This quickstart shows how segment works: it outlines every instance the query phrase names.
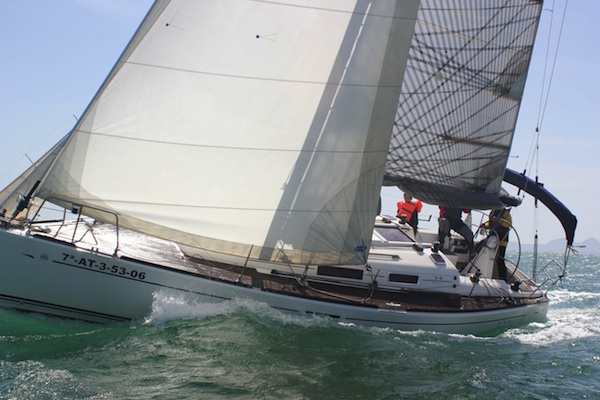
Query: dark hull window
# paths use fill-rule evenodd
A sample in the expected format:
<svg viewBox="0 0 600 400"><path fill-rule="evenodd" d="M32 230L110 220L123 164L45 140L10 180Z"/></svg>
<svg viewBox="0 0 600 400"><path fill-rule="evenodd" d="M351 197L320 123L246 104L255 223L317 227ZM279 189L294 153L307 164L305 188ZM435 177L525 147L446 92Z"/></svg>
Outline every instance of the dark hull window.
<svg viewBox="0 0 600 400"><path fill-rule="evenodd" d="M409 283L414 284L418 283L418 276L401 274L390 274L389 276L389 280L390 282L394 282Z"/></svg>
<svg viewBox="0 0 600 400"><path fill-rule="evenodd" d="M363 276L363 271L361 270L352 269L336 267L328 266L319 266L317 272L318 275L334 277L357 279L362 280Z"/></svg>

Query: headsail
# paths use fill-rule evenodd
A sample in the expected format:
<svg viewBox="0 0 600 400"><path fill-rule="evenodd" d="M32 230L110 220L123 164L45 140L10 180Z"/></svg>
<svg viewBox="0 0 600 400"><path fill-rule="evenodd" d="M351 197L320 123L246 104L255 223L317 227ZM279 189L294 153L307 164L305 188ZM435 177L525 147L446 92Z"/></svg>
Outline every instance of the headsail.
<svg viewBox="0 0 600 400"><path fill-rule="evenodd" d="M456 1L422 0L401 95L386 170L385 185L395 185L428 203L482 209L500 206L498 195L507 162L542 5L542 1L522 0Z"/></svg>
<svg viewBox="0 0 600 400"><path fill-rule="evenodd" d="M118 214L120 225L185 244L227 254L300 262L361 262L355 250L369 244L394 116L418 7L419 1L328 1L158 0L81 119L43 183L37 195L65 205L72 202L82 205L84 213L114 223L114 217L87 207L102 209Z"/></svg>

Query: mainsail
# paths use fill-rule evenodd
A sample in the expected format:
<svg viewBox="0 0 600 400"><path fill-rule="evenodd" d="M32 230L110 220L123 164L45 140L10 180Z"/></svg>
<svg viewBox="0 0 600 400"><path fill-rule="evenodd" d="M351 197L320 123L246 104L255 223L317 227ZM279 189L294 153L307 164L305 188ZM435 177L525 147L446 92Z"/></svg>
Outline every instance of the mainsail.
<svg viewBox="0 0 600 400"><path fill-rule="evenodd" d="M176 242L229 255L294 262L365 262L363 251L370 242L390 136L419 4L417 0L338 1L330 0L273 1L223 0L158 0L153 7L73 131L39 188L37 195L65 206L75 203L87 215Z"/></svg>
<svg viewBox="0 0 600 400"><path fill-rule="evenodd" d="M442 205L485 209L499 206L498 195L508 158L542 5L542 1L526 0L462 0L458 1L422 0L399 103L386 169L385 185L393 185L429 203Z"/></svg>

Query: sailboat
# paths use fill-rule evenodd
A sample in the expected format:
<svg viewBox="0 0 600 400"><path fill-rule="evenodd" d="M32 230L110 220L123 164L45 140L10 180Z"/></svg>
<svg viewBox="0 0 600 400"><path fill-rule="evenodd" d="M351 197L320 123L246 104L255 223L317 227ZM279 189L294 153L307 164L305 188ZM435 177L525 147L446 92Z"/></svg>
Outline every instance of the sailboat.
<svg viewBox="0 0 600 400"><path fill-rule="evenodd" d="M0 234L0 307L102 323L144 320L160 293L208 302L236 300L260 302L284 312L327 318L341 323L402 329L481 334L546 319L548 279L539 284L507 260L511 279L499 279L493 271L500 239L489 231L467 252L459 235L449 236L437 247L437 231L414 230L395 217L379 215L379 195L382 185L396 186L429 204L485 211L509 205L502 187L504 181L548 203L565 227L568 245L572 244L577 219L541 185L506 168L543 2L520 0L450 2L442 0L267 0L157 0L73 129L0 194L1 221Z"/></svg>

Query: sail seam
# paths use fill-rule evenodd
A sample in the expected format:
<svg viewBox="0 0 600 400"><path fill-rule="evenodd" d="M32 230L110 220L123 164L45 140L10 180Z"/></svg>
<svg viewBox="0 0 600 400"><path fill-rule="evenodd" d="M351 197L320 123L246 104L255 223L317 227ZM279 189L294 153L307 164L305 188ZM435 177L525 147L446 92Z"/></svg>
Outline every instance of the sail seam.
<svg viewBox="0 0 600 400"><path fill-rule="evenodd" d="M285 7L290 7L303 9L329 12L345 14L350 15L365 15L365 13L338 9L321 7L301 5L297 4L286 4L278 2L267 0L249 0L254 2L267 4ZM374 17L386 19L391 20L400 20L411 21L411 17L394 16L374 13L369 15L369 17Z"/></svg>
<svg viewBox="0 0 600 400"><path fill-rule="evenodd" d="M247 147L233 146L200 144L190 143L172 142L142 138L130 137L89 131L79 130L78 133L83 134L87 134L91 136L99 136L132 141L158 144L163 145L181 146L216 149L242 150L249 151L282 152L307 153L321 153L325 154L329 153L334 154L374 154L387 153L387 151L373 151L365 150L361 151L345 150L310 149L295 149L273 148Z"/></svg>
<svg viewBox="0 0 600 400"><path fill-rule="evenodd" d="M266 81L286 83L304 84L311 85L344 86L349 87L383 88L400 88L402 85L377 85L354 83L330 82L321 82L315 81L297 80L278 78L272 78L253 76L249 76L230 74L218 73L206 71L200 71L167 66L155 65L137 62L127 61L126 64L144 67L162 69L187 73L230 78L250 80Z"/></svg>
<svg viewBox="0 0 600 400"><path fill-rule="evenodd" d="M225 210L244 211L261 211L268 212L283 211L281 212L291 211L305 213L318 213L323 211L320 209L313 210L309 209L298 209L296 208L287 210L279 208L242 207L238 206L230 207L193 204L180 204L156 202L138 201L129 200L131 201L115 199L105 199L104 201L108 204L132 204L152 206L162 206L178 208L205 209ZM348 214L353 212L352 208L347 210L328 210L328 213L335 214ZM87 199L82 197L77 200L84 203L87 201L95 199Z"/></svg>

